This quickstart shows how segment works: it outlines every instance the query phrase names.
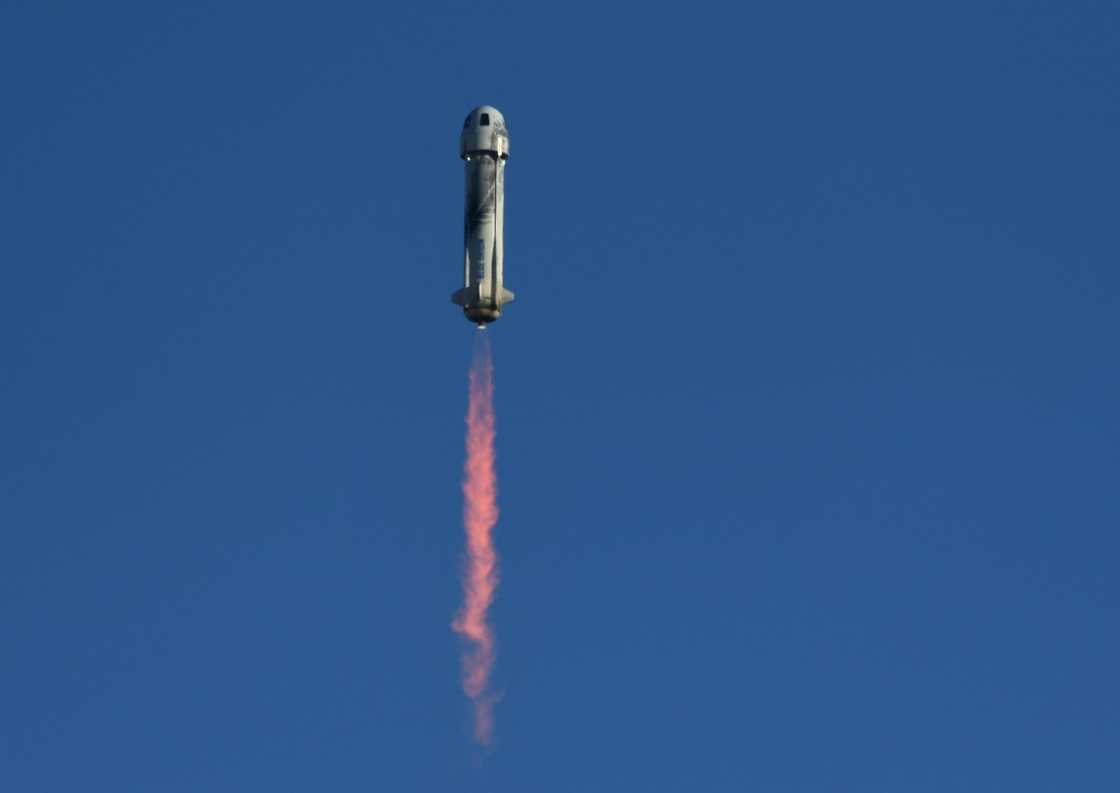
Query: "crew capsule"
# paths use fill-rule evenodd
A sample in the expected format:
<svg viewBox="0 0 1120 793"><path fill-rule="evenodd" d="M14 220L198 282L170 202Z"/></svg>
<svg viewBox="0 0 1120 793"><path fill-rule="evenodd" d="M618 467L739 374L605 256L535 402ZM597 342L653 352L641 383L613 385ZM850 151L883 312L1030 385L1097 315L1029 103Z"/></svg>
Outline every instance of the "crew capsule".
<svg viewBox="0 0 1120 793"><path fill-rule="evenodd" d="M503 305L514 300L514 294L503 286L503 266L504 172L509 153L509 136L503 115L494 107L482 106L473 110L465 119L460 137L460 156L465 162L466 180L464 226L464 286L450 296L453 302L461 306L468 320L481 326L500 318Z"/></svg>

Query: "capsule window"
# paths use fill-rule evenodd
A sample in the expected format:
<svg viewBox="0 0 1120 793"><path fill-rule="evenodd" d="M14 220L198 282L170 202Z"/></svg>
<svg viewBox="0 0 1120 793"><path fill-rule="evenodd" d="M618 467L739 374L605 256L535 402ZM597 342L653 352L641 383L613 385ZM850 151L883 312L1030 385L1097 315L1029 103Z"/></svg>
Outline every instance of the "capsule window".
<svg viewBox="0 0 1120 793"><path fill-rule="evenodd" d="M480 126L490 126L490 118L488 113L483 113L480 117Z"/></svg>

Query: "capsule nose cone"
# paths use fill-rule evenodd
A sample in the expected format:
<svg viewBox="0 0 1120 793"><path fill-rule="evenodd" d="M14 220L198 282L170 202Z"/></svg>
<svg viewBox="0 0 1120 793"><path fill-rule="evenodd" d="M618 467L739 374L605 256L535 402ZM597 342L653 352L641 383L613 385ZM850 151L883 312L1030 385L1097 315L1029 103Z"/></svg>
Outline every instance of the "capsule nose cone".
<svg viewBox="0 0 1120 793"><path fill-rule="evenodd" d="M504 115L496 108L489 105L483 105L477 107L471 111L472 118L477 120L484 113L489 115L492 124L498 121L504 122Z"/></svg>
<svg viewBox="0 0 1120 793"><path fill-rule="evenodd" d="M471 111L466 118L460 136L460 156L465 159L469 159L471 154L476 151L491 152L503 159L508 159L509 149L509 132L502 114L494 106L482 105Z"/></svg>
<svg viewBox="0 0 1120 793"><path fill-rule="evenodd" d="M478 128L485 121L486 125L501 128L505 128L505 122L504 115L495 107L488 105L482 105L475 108L469 113L464 122L464 129Z"/></svg>

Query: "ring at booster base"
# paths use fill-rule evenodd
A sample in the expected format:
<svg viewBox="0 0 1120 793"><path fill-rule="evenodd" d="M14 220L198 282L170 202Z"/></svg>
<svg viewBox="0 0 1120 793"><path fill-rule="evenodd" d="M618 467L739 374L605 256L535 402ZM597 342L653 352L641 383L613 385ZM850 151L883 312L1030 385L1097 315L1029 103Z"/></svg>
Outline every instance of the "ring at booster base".
<svg viewBox="0 0 1120 793"><path fill-rule="evenodd" d="M509 150L509 137L504 118L495 107L479 106L466 117L460 137L460 157L465 160L466 184L464 226L464 287L452 294L451 301L462 307L467 320L480 326L499 319L504 305L514 300L514 294L503 286L503 248L504 172Z"/></svg>

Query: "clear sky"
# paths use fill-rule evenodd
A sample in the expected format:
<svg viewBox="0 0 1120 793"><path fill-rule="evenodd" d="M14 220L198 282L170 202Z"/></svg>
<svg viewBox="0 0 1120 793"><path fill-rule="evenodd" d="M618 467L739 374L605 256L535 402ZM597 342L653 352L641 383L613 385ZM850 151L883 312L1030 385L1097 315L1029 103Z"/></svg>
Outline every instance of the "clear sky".
<svg viewBox="0 0 1120 793"><path fill-rule="evenodd" d="M16 1L0 9L0 790L162 793L449 791L488 793L1112 792L1120 789L1118 450L1120 9L1112 2L786 2L733 4L93 3ZM448 297L461 284L463 172L456 144L463 116L484 102L504 111L513 141L506 179L506 278L519 297L493 329L501 496L496 741L490 752L475 748L450 622L460 601L460 483L471 329Z"/></svg>

